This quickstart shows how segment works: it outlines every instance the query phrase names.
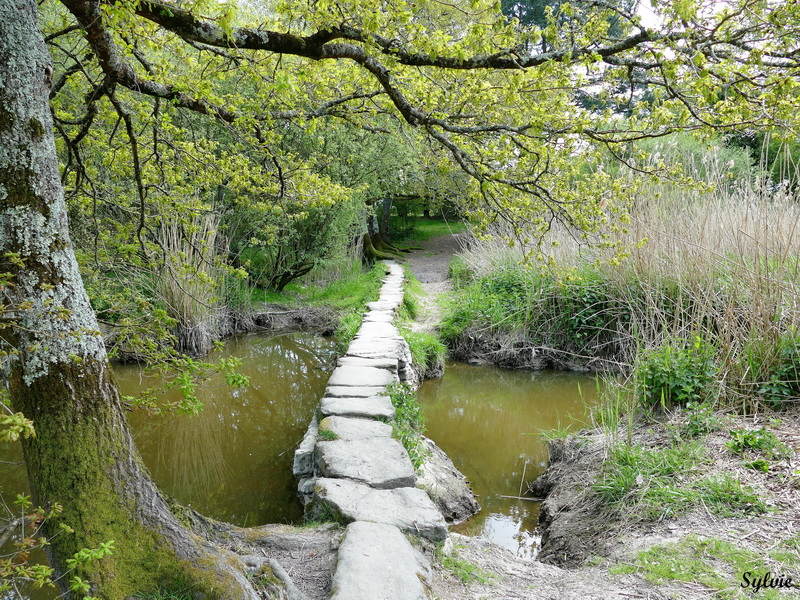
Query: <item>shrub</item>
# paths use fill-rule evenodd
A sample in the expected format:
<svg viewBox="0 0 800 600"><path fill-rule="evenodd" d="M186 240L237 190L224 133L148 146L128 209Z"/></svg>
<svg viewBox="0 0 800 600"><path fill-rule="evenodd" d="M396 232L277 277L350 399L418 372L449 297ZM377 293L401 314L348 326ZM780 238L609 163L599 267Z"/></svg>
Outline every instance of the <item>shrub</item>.
<svg viewBox="0 0 800 600"><path fill-rule="evenodd" d="M684 406L691 401L703 402L709 396L715 375L714 348L700 336L696 336L691 343L680 340L672 340L652 350L644 352L636 369L635 375L641 399L647 407L663 406Z"/></svg>

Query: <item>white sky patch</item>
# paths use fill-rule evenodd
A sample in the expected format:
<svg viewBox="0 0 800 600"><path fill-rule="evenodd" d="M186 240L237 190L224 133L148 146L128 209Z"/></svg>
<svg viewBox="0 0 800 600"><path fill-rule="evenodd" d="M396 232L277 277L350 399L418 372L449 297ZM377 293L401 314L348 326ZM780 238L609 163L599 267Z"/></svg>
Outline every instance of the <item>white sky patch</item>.
<svg viewBox="0 0 800 600"><path fill-rule="evenodd" d="M649 1L638 1L636 8L636 13L641 19L642 26L649 29L658 29L662 23L662 18L653 8Z"/></svg>

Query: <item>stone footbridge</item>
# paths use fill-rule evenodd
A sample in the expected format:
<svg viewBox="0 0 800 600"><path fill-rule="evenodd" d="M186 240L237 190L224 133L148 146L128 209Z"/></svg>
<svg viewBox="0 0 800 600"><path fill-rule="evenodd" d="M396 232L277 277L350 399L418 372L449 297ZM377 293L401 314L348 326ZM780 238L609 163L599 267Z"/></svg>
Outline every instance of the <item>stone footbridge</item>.
<svg viewBox="0 0 800 600"><path fill-rule="evenodd" d="M387 384L412 379L409 349L392 322L403 297L403 270L396 262L387 261L388 273L382 286L379 300L369 304L360 330L333 371L315 417L294 457L294 473L299 479L299 490L309 513L331 517L348 524L339 552L331 600L421 600L428 597L430 563L409 541L407 536L419 536L440 542L447 537L446 523L441 513L426 492L415 487L417 477L408 455L399 441L393 438L391 424L395 411L386 392Z"/></svg>

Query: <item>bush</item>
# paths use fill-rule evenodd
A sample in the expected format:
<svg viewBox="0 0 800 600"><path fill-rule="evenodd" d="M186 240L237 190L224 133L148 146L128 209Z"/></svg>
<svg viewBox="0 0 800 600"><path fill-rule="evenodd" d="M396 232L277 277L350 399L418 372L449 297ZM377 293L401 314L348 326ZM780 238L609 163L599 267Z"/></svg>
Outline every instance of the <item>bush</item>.
<svg viewBox="0 0 800 600"><path fill-rule="evenodd" d="M758 390L758 394L768 403L777 408L792 398L800 397L800 337L793 334L785 336L780 339L778 353L774 365L770 370L769 379Z"/></svg>
<svg viewBox="0 0 800 600"><path fill-rule="evenodd" d="M701 402L707 399L712 391L711 387L715 377L714 348L700 336L696 336L692 342L680 340L672 340L653 350L644 352L636 369L635 375L641 400L647 407L664 406L684 406L691 402Z"/></svg>

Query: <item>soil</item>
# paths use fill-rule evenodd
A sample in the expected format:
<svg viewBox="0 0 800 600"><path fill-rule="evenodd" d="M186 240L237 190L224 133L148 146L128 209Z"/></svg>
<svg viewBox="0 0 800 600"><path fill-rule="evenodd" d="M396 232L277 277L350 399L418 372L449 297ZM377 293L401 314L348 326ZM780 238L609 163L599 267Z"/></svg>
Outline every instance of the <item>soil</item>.
<svg viewBox="0 0 800 600"><path fill-rule="evenodd" d="M413 330L430 332L434 330L440 321L440 312L437 300L444 293L453 289L448 276L450 264L455 253L462 247L466 240L464 234L456 234L435 237L420 243L420 249L415 251L408 255L408 264L414 277L419 281L425 294L420 300L422 307L421 313L416 322L412 326Z"/></svg>

